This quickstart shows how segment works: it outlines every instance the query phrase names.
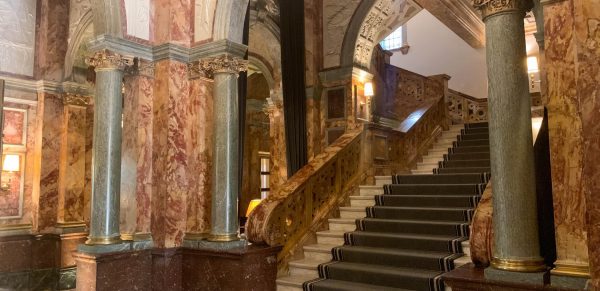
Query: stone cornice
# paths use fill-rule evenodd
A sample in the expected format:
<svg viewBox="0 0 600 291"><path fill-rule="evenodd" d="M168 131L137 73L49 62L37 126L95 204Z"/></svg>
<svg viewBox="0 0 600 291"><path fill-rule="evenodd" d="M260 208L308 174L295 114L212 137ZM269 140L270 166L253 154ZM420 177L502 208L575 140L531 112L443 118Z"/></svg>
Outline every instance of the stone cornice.
<svg viewBox="0 0 600 291"><path fill-rule="evenodd" d="M483 20L491 16L502 13L515 12L522 13L524 18L526 11L530 10L533 6L533 2L530 0L473 0L473 4L475 8L480 10L482 15Z"/></svg>
<svg viewBox="0 0 600 291"><path fill-rule="evenodd" d="M175 44L167 43L156 46L151 46L138 43L128 40L105 35L101 35L90 41L90 51L108 50L124 56L136 57L147 61L154 62L166 59L171 59L186 63L194 62L202 58L216 56L225 53L240 57L244 56L247 50L247 46L242 44L236 43L225 39L204 44L199 45L191 48Z"/></svg>

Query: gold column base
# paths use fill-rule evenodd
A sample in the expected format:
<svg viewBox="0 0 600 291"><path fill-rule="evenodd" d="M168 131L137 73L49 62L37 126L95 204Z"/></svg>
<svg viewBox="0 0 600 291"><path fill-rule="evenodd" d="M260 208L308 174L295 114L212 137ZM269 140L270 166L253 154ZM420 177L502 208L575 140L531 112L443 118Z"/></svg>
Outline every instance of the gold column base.
<svg viewBox="0 0 600 291"><path fill-rule="evenodd" d="M552 275L566 276L586 278L590 278L590 271L589 266L583 265L573 265L556 263L555 268L550 271Z"/></svg>
<svg viewBox="0 0 600 291"><path fill-rule="evenodd" d="M106 245L122 243L123 242L120 236L114 236L112 237L88 237L88 240L84 243L87 245Z"/></svg>
<svg viewBox="0 0 600 291"><path fill-rule="evenodd" d="M216 242L227 242L240 240L240 239L237 233L235 233L233 234L220 235L212 234L209 235L207 240L209 241Z"/></svg>
<svg viewBox="0 0 600 291"><path fill-rule="evenodd" d="M542 259L538 260L525 260L503 259L493 257L491 262L491 266L496 269L508 271L521 272L531 273L536 272L544 272L547 268Z"/></svg>

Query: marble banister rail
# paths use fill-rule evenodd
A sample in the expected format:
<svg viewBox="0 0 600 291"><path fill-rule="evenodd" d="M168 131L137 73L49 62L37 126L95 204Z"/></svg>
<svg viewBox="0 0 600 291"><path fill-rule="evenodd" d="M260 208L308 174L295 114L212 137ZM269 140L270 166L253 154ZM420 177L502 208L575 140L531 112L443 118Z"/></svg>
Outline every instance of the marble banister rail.
<svg viewBox="0 0 600 291"><path fill-rule="evenodd" d="M487 121L488 117L488 106L487 99L474 97L451 89L449 89L448 100L447 99L449 113L451 120L455 123L471 123Z"/></svg>
<svg viewBox="0 0 600 291"><path fill-rule="evenodd" d="M256 244L264 244L283 247L278 257L279 269L284 271L288 261L295 255L297 249L315 233L323 228L328 218L332 216L337 209L360 185L373 179L374 175L387 174L398 171L408 171L418 160L444 128L448 127L444 98L440 95L435 103L427 108L418 108L420 116L411 126L402 131L401 129L380 124L368 123L341 136L321 154L316 157L267 198L252 212L246 225L246 233L248 240Z"/></svg>

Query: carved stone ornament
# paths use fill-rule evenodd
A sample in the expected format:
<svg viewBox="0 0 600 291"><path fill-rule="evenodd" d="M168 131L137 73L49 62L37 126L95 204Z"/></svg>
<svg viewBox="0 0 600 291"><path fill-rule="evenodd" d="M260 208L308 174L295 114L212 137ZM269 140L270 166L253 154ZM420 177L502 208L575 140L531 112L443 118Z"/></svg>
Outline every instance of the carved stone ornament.
<svg viewBox="0 0 600 291"><path fill-rule="evenodd" d="M228 54L224 54L219 56L203 59L199 61L199 69L207 75L222 73L237 74L243 71L247 71L248 67L248 61L240 58L232 56Z"/></svg>
<svg viewBox="0 0 600 291"><path fill-rule="evenodd" d="M70 93L66 93L62 95L62 101L64 105L87 106L91 104L91 97L77 94Z"/></svg>
<svg viewBox="0 0 600 291"><path fill-rule="evenodd" d="M510 12L519 12L523 14L523 17L525 17L525 13L530 10L533 6L533 2L530 0L473 0L473 6L477 9L481 11L483 20L490 16L501 13Z"/></svg>
<svg viewBox="0 0 600 291"><path fill-rule="evenodd" d="M125 67L133 65L133 58L125 57L119 54L106 50L102 50L95 53L92 57L86 58L86 65L94 66L96 70L113 69L124 70Z"/></svg>

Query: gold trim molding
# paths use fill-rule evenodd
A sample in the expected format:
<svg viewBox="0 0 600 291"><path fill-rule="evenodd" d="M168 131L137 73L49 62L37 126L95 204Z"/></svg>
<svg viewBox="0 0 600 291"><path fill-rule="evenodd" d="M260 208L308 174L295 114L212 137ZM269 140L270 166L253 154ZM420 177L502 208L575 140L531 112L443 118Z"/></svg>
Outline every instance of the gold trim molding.
<svg viewBox="0 0 600 291"><path fill-rule="evenodd" d="M86 227L86 223L81 221L76 221L78 222L58 222L56 223L56 227L61 228L73 228Z"/></svg>
<svg viewBox="0 0 600 291"><path fill-rule="evenodd" d="M86 58L85 63L91 66L94 66L96 71L109 70L119 70L124 71L125 67L133 65L133 58L123 56L105 49L99 51L95 53L92 57Z"/></svg>
<svg viewBox="0 0 600 291"><path fill-rule="evenodd" d="M522 260L506 259L502 259L494 257L491 262L491 266L497 269L509 271L524 272L530 273L535 272L541 272L546 270L547 268L544 263L543 259L537 260Z"/></svg>
<svg viewBox="0 0 600 291"><path fill-rule="evenodd" d="M122 233L120 236L121 240L124 241L145 241L152 240L152 236L151 233Z"/></svg>
<svg viewBox="0 0 600 291"><path fill-rule="evenodd" d="M530 0L473 0L473 7L481 11L482 15L482 19L484 20L488 17L501 13L516 12L522 13L523 19L527 11L531 10L533 6L533 2Z"/></svg>
<svg viewBox="0 0 600 291"><path fill-rule="evenodd" d="M62 101L64 105L68 105L81 106L85 107L91 104L91 97L78 94L68 93L66 93L62 95Z"/></svg>
<svg viewBox="0 0 600 291"><path fill-rule="evenodd" d="M555 264L555 268L551 270L551 274L553 275L570 276L575 277L590 278L590 271L589 266L583 265L557 264L559 263Z"/></svg>
<svg viewBox="0 0 600 291"><path fill-rule="evenodd" d="M88 240L84 243L87 245L102 245L117 244L122 242L122 240L120 236L116 236L112 237L88 237Z"/></svg>
<svg viewBox="0 0 600 291"><path fill-rule="evenodd" d="M210 234L208 238L208 241L217 242L225 242L236 241L240 239L237 233L233 233L235 234L230 234L220 235Z"/></svg>
<svg viewBox="0 0 600 291"><path fill-rule="evenodd" d="M0 231L8 231L23 230L27 230L32 228L32 224L12 224L8 225L0 225Z"/></svg>

